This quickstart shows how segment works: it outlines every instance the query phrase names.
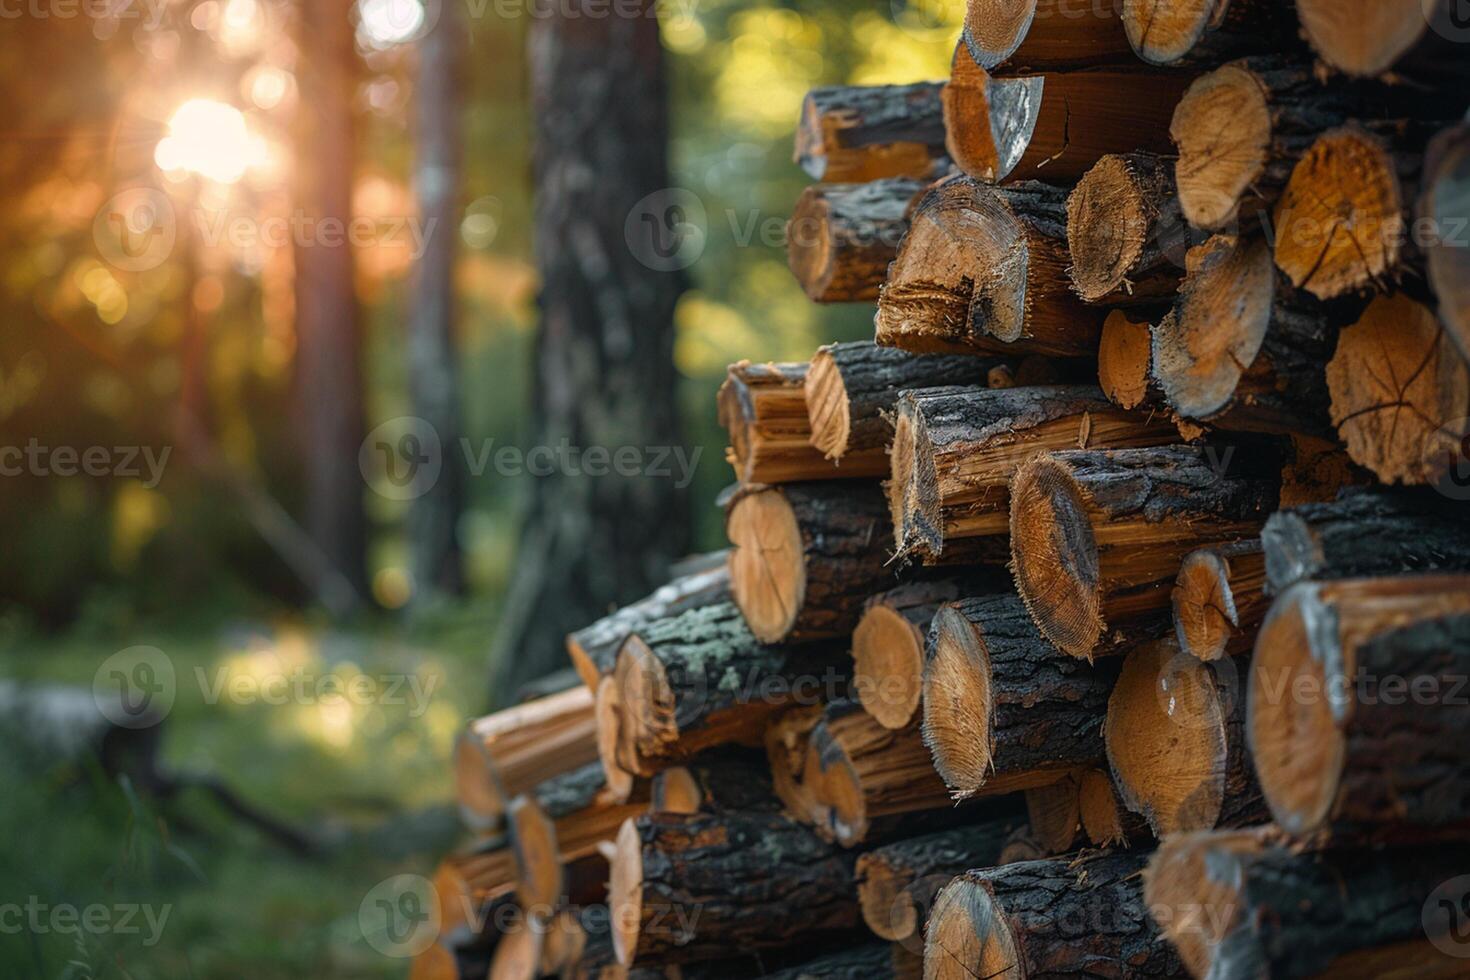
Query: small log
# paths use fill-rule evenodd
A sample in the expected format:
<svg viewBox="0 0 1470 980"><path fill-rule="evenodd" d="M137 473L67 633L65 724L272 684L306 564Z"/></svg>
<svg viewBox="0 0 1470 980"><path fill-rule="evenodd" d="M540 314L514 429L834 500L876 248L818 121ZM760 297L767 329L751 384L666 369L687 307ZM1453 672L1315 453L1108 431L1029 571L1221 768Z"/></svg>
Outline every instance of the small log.
<svg viewBox="0 0 1470 980"><path fill-rule="evenodd" d="M1299 0L1296 5L1304 35L1324 62L1351 76L1375 77L1387 74L1407 76L1446 83L1464 79L1467 68L1462 47L1467 35L1463 13L1454 0L1362 4L1347 0Z"/></svg>
<svg viewBox="0 0 1470 980"><path fill-rule="evenodd" d="M727 600L729 596L728 552L720 551L696 557L687 573L656 589L645 598L621 608L587 627L567 636L566 647L577 673L590 690L595 691L602 677L611 672L618 652L627 637L652 622L687 610Z"/></svg>
<svg viewBox="0 0 1470 980"><path fill-rule="evenodd" d="M810 299L818 303L875 301L887 270L908 227L908 212L927 186L924 182L905 178L893 178L861 183L811 185L800 194L787 227L786 237L789 268Z"/></svg>
<svg viewBox="0 0 1470 980"><path fill-rule="evenodd" d="M1017 595L1011 593L962 599L939 610L930 632L924 676L923 736L935 768L956 799L1049 785L1074 768L1101 760L1103 753L1101 730L1114 673L1108 666L1094 666L1063 654L1042 637Z"/></svg>
<svg viewBox="0 0 1470 980"><path fill-rule="evenodd" d="M821 701L823 692L844 681L849 669L844 652L834 645L778 646L759 643L732 602L692 610L652 624L626 640L611 676L613 696L608 710L598 723L612 730L600 732L602 763L612 785L619 791L631 783L630 775L649 777L668 764L686 761L707 748L734 743L759 744L768 719L786 703Z"/></svg>
<svg viewBox="0 0 1470 980"><path fill-rule="evenodd" d="M1172 161L1150 153L1106 154L1084 175L1068 198L1067 230L1069 250L1073 263L1070 273L1074 286L1085 301L1102 305L1150 305L1174 297L1183 275L1185 253L1192 242L1176 196Z"/></svg>
<svg viewBox="0 0 1470 980"><path fill-rule="evenodd" d="M1288 457L1284 466L1280 505L1284 508L1334 500L1347 489L1365 487L1374 482L1370 473L1355 464L1337 441L1294 434L1283 448Z"/></svg>
<svg viewBox="0 0 1470 980"><path fill-rule="evenodd" d="M1016 829L1008 838L996 863L997 866L1044 859L1050 856L1036 839L1028 825Z"/></svg>
<svg viewBox="0 0 1470 980"><path fill-rule="evenodd" d="M1132 48L1143 61L1159 66L1216 65L1226 59L1264 51L1278 51L1299 46L1297 22L1289 6L1274 0L1123 0L1122 20Z"/></svg>
<svg viewBox="0 0 1470 980"><path fill-rule="evenodd" d="M892 534L886 500L875 485L815 482L743 488L729 502L726 513L726 533L733 546L730 558L732 594L754 637L763 642L798 642L849 635L858 622L866 598L897 583L896 573L886 565L888 543Z"/></svg>
<svg viewBox="0 0 1470 980"><path fill-rule="evenodd" d="M1075 182L1104 155L1139 150L1162 153L1171 151L1168 129L1174 106L1185 90L1189 79L1176 74L1124 68L994 79L977 64L963 41L955 48L951 76L942 93L948 152L957 167L969 175L986 183L1040 179L1059 184Z"/></svg>
<svg viewBox="0 0 1470 980"><path fill-rule="evenodd" d="M1165 405L1162 392L1152 380L1151 349L1151 329L1148 321L1134 318L1128 311L1116 309L1110 311L1102 330L1098 355L1098 383L1108 400L1121 409L1129 410L1145 407L1152 409Z"/></svg>
<svg viewBox="0 0 1470 980"><path fill-rule="evenodd" d="M828 458L838 462L851 453L888 449L893 437L892 412L901 392L957 385L986 385L994 368L1014 368L1014 362L997 358L985 359L964 355L916 355L866 341L825 345L813 356L806 379L806 396L812 444Z"/></svg>
<svg viewBox="0 0 1470 980"><path fill-rule="evenodd" d="M816 958L798 966L762 975L768 980L921 980L923 969L922 958L898 943L862 945Z"/></svg>
<svg viewBox="0 0 1470 980"><path fill-rule="evenodd" d="M649 811L659 813L690 814L705 812L777 810L781 805L774 792L769 766L762 755L744 750L720 751L703 754L683 765L667 768L654 777L651 784Z"/></svg>
<svg viewBox="0 0 1470 980"><path fill-rule="evenodd" d="M1276 822L1290 834L1408 842L1439 836L1463 836L1470 827L1470 613L1470 576L1431 575L1297 584L1278 600L1261 630L1251 674L1248 733L1261 784Z"/></svg>
<svg viewBox="0 0 1470 980"><path fill-rule="evenodd" d="M908 839L879 847L859 857L856 866L859 899L865 923L878 937L898 943L920 935L936 894L954 876L975 867L989 867L998 863L1002 849L1018 825L1016 818L1002 818L986 822Z"/></svg>
<svg viewBox="0 0 1470 980"><path fill-rule="evenodd" d="M1248 539L1190 552L1184 560L1174 585L1172 603L1176 640L1183 651L1203 661L1213 661L1247 652L1254 644L1256 630L1270 605L1265 593L1265 556L1259 539Z"/></svg>
<svg viewBox="0 0 1470 980"><path fill-rule="evenodd" d="M1449 935L1458 924L1455 907L1463 895L1438 888L1450 876L1470 865L1470 854L1463 846L1412 848L1371 854L1343 851L1304 853L1281 842L1273 827L1254 831L1225 831L1180 835L1161 844L1144 873L1146 902L1192 976L1237 980L1259 977L1290 978L1317 976L1363 980L1390 976L1444 978L1464 975L1464 961L1441 950L1463 944Z"/></svg>
<svg viewBox="0 0 1470 980"><path fill-rule="evenodd" d="M535 980L540 974L540 966L545 939L544 930L523 923L517 928L508 930L497 944L489 967L488 980Z"/></svg>
<svg viewBox="0 0 1470 980"><path fill-rule="evenodd" d="M1012 569L1020 595L1043 634L1067 654L1091 659L1117 642L1109 633L1132 625L1131 640L1165 630L1172 585L1185 555L1200 546L1254 537L1279 500L1280 470L1276 453L1248 448L1225 457L1214 445L1108 451L1079 450L1043 454L1022 465L1011 485L1011 530Z"/></svg>
<svg viewBox="0 0 1470 980"><path fill-rule="evenodd" d="M1046 856L1070 853L1080 843L1081 823L1079 784L1075 776L1071 773L1049 784L1025 790L1024 795L1031 835Z"/></svg>
<svg viewBox="0 0 1470 980"><path fill-rule="evenodd" d="M1420 199L1418 205L1419 227L1427 226L1435 231L1425 246L1428 280L1437 298L1440 319L1464 358L1470 362L1470 229L1465 201L1470 198L1470 124L1462 122L1443 131L1432 140L1427 151Z"/></svg>
<svg viewBox="0 0 1470 980"><path fill-rule="evenodd" d="M853 929L860 921L853 879L855 857L818 839L809 829L777 814L725 814L715 815L646 815L625 823L618 836L609 885L614 944L618 961L625 966L719 957L734 949L780 948L810 935Z"/></svg>
<svg viewBox="0 0 1470 980"><path fill-rule="evenodd" d="M1166 419L1125 412L1113 406L1096 386L1046 386L1005 389L951 388L905 393L898 402L888 491L897 553L938 561L957 540L1005 535L1009 529L1009 482L1024 462L1044 451L1094 446L1118 447L1157 446L1178 440L1174 426Z"/></svg>
<svg viewBox="0 0 1470 980"><path fill-rule="evenodd" d="M1152 329L1152 374L1173 409L1182 416L1224 430L1332 435L1323 365L1330 356L1338 334L1328 309L1285 284L1274 269L1268 244L1261 238L1240 239L1221 235L1212 238L1188 252L1186 275L1174 308Z"/></svg>
<svg viewBox="0 0 1470 980"><path fill-rule="evenodd" d="M454 760L457 797L462 818L470 829L485 832L498 827L510 800L546 779L597 759L596 728L592 691L579 685L555 695L502 710L469 723L456 742Z"/></svg>
<svg viewBox="0 0 1470 980"><path fill-rule="evenodd" d="M1353 490L1334 502L1304 505L1277 512L1268 519L1261 534L1269 594L1279 594L1297 582L1309 579L1336 579L1435 571L1470 571L1470 517L1462 506L1426 491Z"/></svg>
<svg viewBox="0 0 1470 980"><path fill-rule="evenodd" d="M1133 54L1120 18L1121 0L1105 0L1101 3L1076 4L1075 0L968 0L962 38L975 61L987 71L1036 72L1086 68L1132 62Z"/></svg>
<svg viewBox="0 0 1470 980"><path fill-rule="evenodd" d="M944 146L945 136L940 94L941 82L905 85L824 87L811 90L805 98L796 135L794 161L815 180L833 183L859 183L885 178L935 179L947 169Z"/></svg>
<svg viewBox="0 0 1470 980"><path fill-rule="evenodd" d="M1104 730L1109 765L1125 807L1144 816L1156 835L1259 823L1267 819L1266 808L1252 770L1246 740L1243 665L1230 659L1205 664L1166 640L1142 646L1128 656L1110 700Z"/></svg>
<svg viewBox="0 0 1470 980"><path fill-rule="evenodd" d="M932 187L919 202L881 293L875 322L877 343L918 353L1034 353L1068 357L1093 357L1106 311L1086 306L1070 289L1065 274L1071 261L1066 244L1065 190L1029 181L995 189L967 176L955 176Z"/></svg>
<svg viewBox="0 0 1470 980"><path fill-rule="evenodd" d="M1449 497L1465 499L1462 471L1466 455L1467 418L1470 414L1470 365L1462 358L1431 310L1404 294L1376 297L1356 323L1342 329L1337 349L1325 372L1331 399L1331 417L1350 457L1386 483L1443 485Z"/></svg>
<svg viewBox="0 0 1470 980"><path fill-rule="evenodd" d="M1177 977L1181 972L1180 962L1168 943L1163 942L1145 904L1139 875L1145 860L1129 853L1085 858L1030 861L992 869L967 871L941 890L930 917L925 944L925 975L928 980L971 980L987 977L1012 977L1048 980L1089 975L1100 970L1118 980Z"/></svg>
<svg viewBox="0 0 1470 980"><path fill-rule="evenodd" d="M1115 783L1107 770L1091 769L1083 772L1079 777L1078 804L1083 828L1090 842L1099 847L1119 847L1126 848L1152 840L1152 834L1144 818L1126 809L1120 801Z"/></svg>

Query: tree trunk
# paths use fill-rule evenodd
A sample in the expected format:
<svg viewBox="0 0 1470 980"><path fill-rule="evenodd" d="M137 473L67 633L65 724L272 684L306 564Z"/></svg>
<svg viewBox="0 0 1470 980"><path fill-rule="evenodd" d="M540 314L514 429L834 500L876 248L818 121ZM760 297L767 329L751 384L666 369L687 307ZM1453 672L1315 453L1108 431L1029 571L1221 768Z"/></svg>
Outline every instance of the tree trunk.
<svg viewBox="0 0 1470 980"><path fill-rule="evenodd" d="M794 160L815 180L831 183L859 183L885 178L935 179L946 171L944 124L939 96L941 82L902 85L870 86L834 86L812 89L805 98L796 135Z"/></svg>
<svg viewBox="0 0 1470 980"><path fill-rule="evenodd" d="M853 184L816 184L804 189L795 206L786 233L789 268L811 300L819 303L874 301L907 228L909 211L926 186L923 181L896 178Z"/></svg>
<svg viewBox="0 0 1470 980"><path fill-rule="evenodd" d="M530 28L531 84L536 136L536 226L542 321L536 345L531 441L536 446L666 449L680 446L672 313L684 280L660 257L662 242L628 241L628 218L640 207L655 229L676 206L657 194L669 187L664 65L657 20L641 7L639 17L608 17L589 0L578 0L554 17L533 19ZM664 579L671 561L688 550L687 496L670 478L647 474L589 476L579 468L538 480L524 518L514 579L495 642L493 696L503 701L526 679L558 666L566 633L596 619L612 602L634 600Z"/></svg>

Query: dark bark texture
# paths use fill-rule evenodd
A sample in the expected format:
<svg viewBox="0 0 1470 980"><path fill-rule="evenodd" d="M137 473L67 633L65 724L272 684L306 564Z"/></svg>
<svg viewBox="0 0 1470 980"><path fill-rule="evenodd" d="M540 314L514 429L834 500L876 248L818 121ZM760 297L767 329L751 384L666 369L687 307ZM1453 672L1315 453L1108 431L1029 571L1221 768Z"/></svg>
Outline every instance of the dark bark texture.
<svg viewBox="0 0 1470 980"><path fill-rule="evenodd" d="M860 182L888 177L937 178L947 169L945 134L940 97L941 82L930 82L907 85L871 86L832 86L812 89L806 97L796 138L795 161L815 180L831 182Z"/></svg>
<svg viewBox="0 0 1470 980"><path fill-rule="evenodd" d="M884 943L863 945L812 960L798 966L763 975L768 980L898 980L910 976L917 976L922 967L921 962L900 947Z"/></svg>
<svg viewBox="0 0 1470 980"><path fill-rule="evenodd" d="M940 889L953 877L973 868L990 867L999 863L1001 853L1010 837L1024 821L1018 815L915 837L881 846L860 856L856 868L859 892L863 899L864 915L871 928L883 935L891 929L888 913L904 914L903 910L912 909L915 932L921 934L930 908ZM870 892L889 901L876 903L867 896ZM881 922L873 923L872 915L885 916ZM892 936L901 940L907 936Z"/></svg>
<svg viewBox="0 0 1470 980"><path fill-rule="evenodd" d="M819 184L808 187L799 198L787 229L788 266L813 302L875 301L887 270L908 227L908 210L926 186L922 181L896 178L844 184Z"/></svg>
<svg viewBox="0 0 1470 980"><path fill-rule="evenodd" d="M1124 19L1133 48L1141 59L1155 65L1177 67L1218 65L1221 61L1249 54L1298 50L1304 48L1292 8L1275 0L1220 0L1207 6L1190 0L1147 0L1125 4ZM1177 10L1206 8L1210 15L1201 19L1195 31L1175 31L1165 36L1150 29L1152 24L1169 16L1169 7Z"/></svg>

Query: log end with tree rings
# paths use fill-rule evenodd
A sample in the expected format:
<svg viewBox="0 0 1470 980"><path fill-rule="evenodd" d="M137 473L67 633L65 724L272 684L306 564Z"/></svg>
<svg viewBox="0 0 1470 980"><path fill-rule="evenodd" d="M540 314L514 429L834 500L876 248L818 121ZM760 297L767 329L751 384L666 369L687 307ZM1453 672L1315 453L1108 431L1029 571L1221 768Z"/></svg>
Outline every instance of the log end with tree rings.
<svg viewBox="0 0 1470 980"><path fill-rule="evenodd" d="M1265 845L1258 831L1210 831L1176 835L1161 844L1144 873L1144 900L1159 920L1163 933L1193 977L1209 977L1219 945L1249 908L1241 900L1239 879L1227 873L1230 868L1212 866L1220 855L1261 853Z"/></svg>
<svg viewBox="0 0 1470 980"><path fill-rule="evenodd" d="M967 0L962 39L970 55L980 67L989 70L1002 64L1014 54L1026 37L1036 16L1038 0Z"/></svg>
<svg viewBox="0 0 1470 980"><path fill-rule="evenodd" d="M940 609L931 628L932 651L924 670L923 733L936 769L956 799L971 797L981 789L990 773L992 758L991 702L989 660L974 625L953 607Z"/></svg>
<svg viewBox="0 0 1470 980"><path fill-rule="evenodd" d="M853 684L865 709L884 727L895 730L904 728L911 722L919 706L923 687L925 637L916 625L894 609L880 603L868 606L852 637L854 668Z"/></svg>
<svg viewBox="0 0 1470 980"><path fill-rule="evenodd" d="M1138 817L1127 812L1119 800L1112 777L1103 770L1091 769L1082 773L1078 780L1078 805L1082 827L1091 843L1100 847L1127 847L1134 838L1147 837L1146 829Z"/></svg>
<svg viewBox="0 0 1470 980"><path fill-rule="evenodd" d="M961 875L941 890L931 911L925 939L925 980L975 980L978 976L990 980L1023 980L1026 972L1018 943L1004 910L997 906L987 885Z"/></svg>
<svg viewBox="0 0 1470 980"><path fill-rule="evenodd" d="M813 730L803 767L803 781L811 798L813 815L819 832L827 838L849 847L862 841L867 835L870 823L862 780L843 745L833 737L824 723Z"/></svg>
<svg viewBox="0 0 1470 980"><path fill-rule="evenodd" d="M480 738L467 727L456 738L453 754L453 762L457 798L462 819L472 830L487 831L499 825L504 813L505 801L494 775L491 762Z"/></svg>
<svg viewBox="0 0 1470 980"><path fill-rule="evenodd" d="M767 490L743 494L732 506L727 519L727 532L733 547L730 557L732 591L735 601L753 634L763 643L773 643L785 638L795 624L805 600L807 576L802 532L794 510L781 493Z"/></svg>
<svg viewBox="0 0 1470 980"><path fill-rule="evenodd" d="M705 803L703 788L688 767L674 766L661 771L653 780L650 789L650 812L686 815L698 813Z"/></svg>
<svg viewBox="0 0 1470 980"><path fill-rule="evenodd" d="M631 797L636 777L623 760L625 750L617 681L610 674L599 683L596 698L596 738L598 754L603 770L608 792L617 800L626 800Z"/></svg>
<svg viewBox="0 0 1470 980"><path fill-rule="evenodd" d="M1133 50L1143 61L1160 66L1174 65L1187 57L1196 47L1207 31L1229 6L1231 0L1124 0L1122 10L1123 25Z"/></svg>
<svg viewBox="0 0 1470 980"><path fill-rule="evenodd" d="M1214 661L1241 649L1264 604L1265 559L1258 541L1250 540L1232 545L1196 550L1185 557L1171 595L1177 640L1184 651L1203 661Z"/></svg>
<svg viewBox="0 0 1470 980"><path fill-rule="evenodd" d="M847 451L851 430L849 400L841 372L831 351L823 348L817 352L811 360L806 379L806 399L811 430L811 444L829 459L840 459Z"/></svg>
<svg viewBox="0 0 1470 980"><path fill-rule="evenodd" d="M1124 300L1133 294L1135 276L1144 271L1150 250L1160 245L1155 239L1159 233L1174 230L1159 227L1159 209L1164 195L1173 195L1172 180L1162 159L1143 154L1125 155L1110 154L1101 158L1084 176L1067 199L1067 234L1073 284L1084 301L1095 303L1114 297Z"/></svg>
<svg viewBox="0 0 1470 980"><path fill-rule="evenodd" d="M828 295L837 271L834 243L831 238L830 207L821 184L806 187L798 199L788 224L787 243L788 265L794 277L813 302L823 302Z"/></svg>
<svg viewBox="0 0 1470 980"><path fill-rule="evenodd" d="M1045 77L1040 75L1018 78L994 79L975 63L966 45L962 43L956 47L951 76L942 93L946 131L946 148L957 166L966 173L988 183L998 183L1009 175L1026 154L1036 128L1044 95Z"/></svg>
<svg viewBox="0 0 1470 980"><path fill-rule="evenodd" d="M1349 75L1373 78L1386 72L1423 37L1429 26L1428 4L1438 4L1438 0L1398 0L1394 2L1362 3L1357 0L1297 0L1297 13L1308 41L1325 62Z"/></svg>
<svg viewBox="0 0 1470 980"><path fill-rule="evenodd" d="M1107 398L1115 405L1126 410L1134 409L1144 404L1149 394L1151 358L1151 330L1148 322L1132 318L1124 310L1112 310L1104 322L1098 355L1098 382Z"/></svg>
<svg viewBox="0 0 1470 980"><path fill-rule="evenodd" d="M1391 149L1380 138L1352 122L1319 136L1294 168L1276 210L1274 261L1293 284L1324 300L1367 289L1390 279L1401 263L1407 235L1405 197Z"/></svg>
<svg viewBox="0 0 1470 980"><path fill-rule="evenodd" d="M643 917L643 864L642 841L635 819L629 818L620 828L614 843L615 852L610 864L608 887L608 901L614 950L618 962L625 966L630 965L637 953Z"/></svg>
<svg viewBox="0 0 1470 980"><path fill-rule="evenodd" d="M507 808L506 819L517 870L517 901L523 910L544 910L556 907L564 892L565 876L554 823L532 796L526 795L514 799Z"/></svg>
<svg viewBox="0 0 1470 980"><path fill-rule="evenodd" d="M518 927L506 931L497 942L489 969L488 980L535 980L539 975L545 937L544 930L534 927L523 921Z"/></svg>
<svg viewBox="0 0 1470 980"><path fill-rule="evenodd" d="M1273 124L1265 90L1254 74L1242 65L1228 64L1195 80L1176 108L1170 132L1179 154L1174 170L1183 215L1192 226L1211 231L1229 229L1240 216L1241 204L1265 169L1270 158Z"/></svg>
<svg viewBox="0 0 1470 980"><path fill-rule="evenodd" d="M1059 649L1073 656L1090 658L1104 633L1099 555L1082 492L1066 466L1044 455L1022 464L1012 481L1010 518L1012 567L1019 591L1040 631Z"/></svg>
<svg viewBox="0 0 1470 980"><path fill-rule="evenodd" d="M1444 131L1433 140L1427 155L1419 212L1420 221L1427 220L1436 233L1426 250L1428 278L1437 298L1440 318L1465 359L1470 362L1470 226L1466 223L1470 212L1470 125L1462 123Z"/></svg>

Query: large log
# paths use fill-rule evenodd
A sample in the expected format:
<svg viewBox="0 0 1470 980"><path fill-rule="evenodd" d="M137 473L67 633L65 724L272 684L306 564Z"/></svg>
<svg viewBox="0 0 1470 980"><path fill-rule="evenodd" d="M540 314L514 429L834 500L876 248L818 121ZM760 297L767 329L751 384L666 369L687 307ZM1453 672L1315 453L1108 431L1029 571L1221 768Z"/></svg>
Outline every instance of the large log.
<svg viewBox="0 0 1470 980"><path fill-rule="evenodd" d="M1073 283L1083 300L1108 306L1156 304L1175 295L1184 271L1184 257L1191 243L1175 189L1173 162L1149 152L1104 155L1082 178L1068 198L1067 230Z"/></svg>
<svg viewBox="0 0 1470 980"><path fill-rule="evenodd" d="M877 343L920 353L1035 353L1071 357L1094 356L1105 311L1085 305L1071 290L1065 276L1070 260L1066 245L1065 190L1031 181L993 189L970 177L956 175L932 187L919 202L882 291L875 323Z"/></svg>
<svg viewBox="0 0 1470 980"><path fill-rule="evenodd" d="M854 183L896 177L926 180L940 176L946 170L944 125L940 97L941 82L879 86L835 86L812 89L805 98L796 135L794 160L815 180L833 183Z"/></svg>
<svg viewBox="0 0 1470 980"><path fill-rule="evenodd" d="M992 869L970 871L958 877L940 892L931 915L925 941L925 975L928 980L969 980L996 977L1054 980L1102 973L1117 979L1178 977L1182 967L1171 946L1163 942L1143 900L1139 874L1145 860L1126 853L1085 858L1029 861Z"/></svg>
<svg viewBox="0 0 1470 980"><path fill-rule="evenodd" d="M1011 485L1011 530L1012 568L1019 592L1044 635L1069 655L1089 658L1106 651L1123 638L1133 640L1166 630L1171 588L1185 555L1200 546L1253 537L1279 501L1280 457L1266 447L1177 446L1109 451L1078 450L1043 454L1022 465Z"/></svg>
<svg viewBox="0 0 1470 980"><path fill-rule="evenodd" d="M787 227L786 238L789 268L813 302L848 302L877 300L880 285L908 227L908 212L927 186L923 181L895 177L863 183L819 184L806 188L799 197Z"/></svg>
<svg viewBox="0 0 1470 980"><path fill-rule="evenodd" d="M626 966L719 957L734 949L781 948L810 935L853 929L860 920L853 878L855 857L818 839L810 830L779 814L730 814L685 816L651 814L626 822L619 833L608 887L617 960Z"/></svg>
<svg viewBox="0 0 1470 980"><path fill-rule="evenodd" d="M730 558L732 592L736 603L755 637L764 642L801 641L849 635L860 617L866 598L897 583L896 572L887 566L887 544L892 534L887 504L879 488L869 484L815 482L744 488L728 502L725 529L733 547Z"/></svg>
<svg viewBox="0 0 1470 980"><path fill-rule="evenodd" d="M849 454L888 449L893 437L892 411L902 392L954 385L986 385L995 368L1014 370L1015 361L997 358L977 358L966 355L917 355L863 341L825 345L813 356L806 380L806 400L812 445L840 464Z"/></svg>
<svg viewBox="0 0 1470 980"><path fill-rule="evenodd" d="M1464 960L1441 950L1460 947L1456 906L1464 891L1439 891L1439 885L1470 866L1470 853L1463 846L1415 848L1374 853L1339 851L1306 854L1279 841L1273 828L1254 831L1224 831L1180 835L1161 844L1145 871L1145 897L1155 918L1193 977L1226 980L1328 976L1348 980L1375 980L1382 977L1446 978L1464 975Z"/></svg>
<svg viewBox="0 0 1470 980"><path fill-rule="evenodd" d="M975 61L986 70L1025 73L1087 68L1132 62L1133 54L1120 18L1121 0L968 0L962 38Z"/></svg>
<svg viewBox="0 0 1470 980"><path fill-rule="evenodd" d="M1470 424L1470 369L1431 310L1404 294L1376 297L1356 322L1342 329L1337 349L1325 372L1331 399L1331 416L1351 458L1386 483L1443 484L1449 496L1464 499L1463 475Z"/></svg>
<svg viewBox="0 0 1470 980"><path fill-rule="evenodd" d="M956 799L1041 786L1053 782L1074 768L1099 761L1104 753L1101 730L1114 673L1112 667L1091 665L1060 652L1040 635L1019 597L1012 593L960 600L939 610L931 629L924 678L923 735L933 757L933 765Z"/></svg>
<svg viewBox="0 0 1470 980"><path fill-rule="evenodd" d="M1258 52L1288 49L1299 45L1296 20L1289 6L1276 0L1123 0L1122 20L1132 48L1143 61L1160 66L1215 65L1225 59Z"/></svg>
<svg viewBox="0 0 1470 980"><path fill-rule="evenodd" d="M593 692L602 678L612 671L618 651L627 637L650 623L685 611L729 599L728 553L722 551L700 556L686 564L686 573L661 586L647 597L623 607L592 624L567 636L566 643L569 656L580 678Z"/></svg>
<svg viewBox="0 0 1470 980"><path fill-rule="evenodd" d="M1408 842L1446 834L1464 837L1470 822L1470 576L1428 576L1299 583L1278 599L1261 630L1252 667L1249 702L1249 738L1260 782L1277 824L1290 833Z"/></svg>
<svg viewBox="0 0 1470 980"><path fill-rule="evenodd" d="M1252 769L1245 731L1244 662L1227 659L1206 664L1179 649L1170 639L1142 646L1127 657L1109 703L1104 731L1110 768L1125 807L1144 816L1157 837L1180 832L1260 823L1267 819L1266 808Z"/></svg>
<svg viewBox="0 0 1470 980"><path fill-rule="evenodd" d="M865 924L878 936L898 943L920 935L937 892L954 876L972 868L998 865L1002 849L1019 824L1016 818L1004 817L991 821L915 837L876 848L858 857L856 872L859 900Z"/></svg>
<svg viewBox="0 0 1470 980"><path fill-rule="evenodd" d="M1042 386L1006 389L949 388L903 394L897 405L896 433L890 457L889 508L894 520L894 540L898 553L933 560L944 558L947 548L964 539L1004 536L1009 530L1009 482L1022 464L1042 451L1094 446L1121 448L1170 444L1179 440L1174 426L1166 419L1125 412L1113 406L1095 386Z"/></svg>
<svg viewBox="0 0 1470 980"><path fill-rule="evenodd" d="M1269 604L1265 591L1265 556L1259 539L1248 539L1193 551L1184 558L1171 596L1176 639L1183 651L1203 661L1212 661L1246 652L1253 645L1256 629L1264 618Z"/></svg>
<svg viewBox="0 0 1470 980"><path fill-rule="evenodd" d="M1418 209L1419 226L1428 225L1432 233L1425 245L1427 275L1438 301L1439 316L1463 357L1470 362L1470 210L1465 203L1470 197L1470 124L1462 122L1443 131L1432 140L1427 151Z"/></svg>
<svg viewBox="0 0 1470 980"><path fill-rule="evenodd" d="M1467 34L1462 10L1453 0L1409 0L1364 4L1349 0L1298 0L1296 6L1305 36L1325 63L1351 76L1373 77L1389 74L1431 79L1447 83L1463 78L1467 70L1463 49Z"/></svg>

